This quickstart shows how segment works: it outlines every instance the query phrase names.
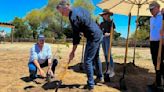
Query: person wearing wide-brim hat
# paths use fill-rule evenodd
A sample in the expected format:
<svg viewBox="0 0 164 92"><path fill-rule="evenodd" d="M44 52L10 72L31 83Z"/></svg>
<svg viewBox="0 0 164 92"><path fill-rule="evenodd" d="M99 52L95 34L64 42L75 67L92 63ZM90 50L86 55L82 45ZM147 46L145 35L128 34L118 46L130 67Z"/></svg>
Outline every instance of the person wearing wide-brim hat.
<svg viewBox="0 0 164 92"><path fill-rule="evenodd" d="M110 34L111 28L112 26L114 30L115 29L115 25L111 19L110 20L110 16L111 16L114 14L107 9L104 9L102 13L98 14L101 16L102 16L103 20L103 22L101 22L100 27L103 32L104 38L103 36L102 46L105 58L106 64L106 68L107 66L106 71L104 75L104 78L107 74L109 77L113 77L115 75L114 70L114 64L113 59L111 53L110 56L110 67L109 67L108 54L108 50L110 47ZM111 72L107 72L109 68L110 71Z"/></svg>
<svg viewBox="0 0 164 92"><path fill-rule="evenodd" d="M105 15L109 15L112 16L114 14L108 10L110 9L104 9L102 13L98 14L101 16Z"/></svg>

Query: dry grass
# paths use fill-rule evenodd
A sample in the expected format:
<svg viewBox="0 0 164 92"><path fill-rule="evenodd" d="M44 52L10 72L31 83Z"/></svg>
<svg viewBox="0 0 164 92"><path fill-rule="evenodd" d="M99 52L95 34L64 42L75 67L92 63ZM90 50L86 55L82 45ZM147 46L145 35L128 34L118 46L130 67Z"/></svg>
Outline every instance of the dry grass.
<svg viewBox="0 0 164 92"><path fill-rule="evenodd" d="M0 92L46 92L54 92L55 87L54 86L53 81L52 83L48 85L44 84L39 85L32 82L26 82L20 79L29 75L28 70L28 66L27 66L29 55L29 49L32 47L33 43L15 43L13 44L7 43L5 44L0 44ZM146 90L146 85L152 83L154 79L154 72L150 54L149 48L137 48L136 53L136 67L135 67L128 62L132 61L133 53L133 48L129 48L128 54L128 58L127 62L130 64L127 65L127 73L125 79L127 84L128 90L127 92L145 92ZM78 68L78 63L80 63L81 59L81 54L82 46L78 46L78 50L76 51L76 55L73 61L71 62L70 67L71 69L68 70L68 72L63 81L64 87L59 89L59 92L84 92L87 91L83 89L83 87L86 83L87 78L86 77L85 73L81 73ZM96 85L95 88L94 92L120 92L120 90L116 88L112 87L114 86L118 87L118 83L121 76L122 76L123 66L122 64L124 60L124 54L125 48L116 47L112 47L112 51L115 63L115 68L116 76L110 80L113 80L109 83ZM69 49L67 46L59 44L51 44L52 50L54 54L58 49L60 49L59 53L56 54L56 56L60 56L59 63L57 67L55 77L56 75L56 80L58 80L58 76L62 73L64 67L68 60L68 56L70 51L71 51L72 45L69 46ZM103 61L103 66L105 66L103 54L102 49L101 51L100 56L102 63ZM27 90L23 89L29 86L33 86L33 88Z"/></svg>

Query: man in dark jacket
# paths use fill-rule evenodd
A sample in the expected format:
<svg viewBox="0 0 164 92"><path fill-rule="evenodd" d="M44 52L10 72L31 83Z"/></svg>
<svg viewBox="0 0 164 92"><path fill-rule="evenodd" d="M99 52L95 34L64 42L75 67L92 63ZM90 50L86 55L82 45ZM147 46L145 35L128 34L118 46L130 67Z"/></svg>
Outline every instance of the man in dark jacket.
<svg viewBox="0 0 164 92"><path fill-rule="evenodd" d="M84 60L85 65L85 69L87 74L88 79L87 84L88 89L91 90L94 88L94 84L95 84L93 76L93 62L95 63L97 71L97 75L96 82L102 82L103 78L102 69L102 65L100 61L99 56L100 44L102 40L103 34L99 27L96 23L96 22L92 20L91 15L88 11L83 8L79 7L73 8L70 7L70 5L67 0L62 0L56 7L59 12L64 16L69 17L70 22L73 30L73 47L71 52L69 56L70 61L71 60L74 58L74 54L76 50L78 43L79 45L80 39L80 33L82 32L86 38L87 40L85 51Z"/></svg>

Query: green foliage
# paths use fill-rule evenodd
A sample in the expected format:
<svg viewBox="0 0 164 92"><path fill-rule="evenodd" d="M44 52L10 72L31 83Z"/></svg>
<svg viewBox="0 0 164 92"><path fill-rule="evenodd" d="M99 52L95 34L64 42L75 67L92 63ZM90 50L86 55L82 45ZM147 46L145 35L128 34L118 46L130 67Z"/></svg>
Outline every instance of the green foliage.
<svg viewBox="0 0 164 92"><path fill-rule="evenodd" d="M80 7L78 6L82 7L86 9L92 14L94 9L95 9L95 8L92 2L90 1L92 0L74 0L74 2L73 6L76 7Z"/></svg>
<svg viewBox="0 0 164 92"><path fill-rule="evenodd" d="M60 0L49 0L47 6L44 7L40 9L35 9L28 13L24 18L25 19L20 19L20 21L17 19L13 21L13 24L16 25L15 32L15 36L19 38L20 37L29 37L29 38L33 37L35 39L37 38L37 34L42 33L48 38L52 38L59 39L65 38L65 34L67 37L68 38L72 38L72 30L68 18L64 17L56 10L56 6ZM74 0L73 6L75 7L80 6L87 9L91 14L91 15L95 20L98 18L93 15L93 11L95 8L91 1L92 0Z"/></svg>
<svg viewBox="0 0 164 92"><path fill-rule="evenodd" d="M149 37L150 28L149 21L150 17L139 17L138 22L138 27L136 35L135 32L131 34L131 38L136 39L139 41L147 40Z"/></svg>
<svg viewBox="0 0 164 92"><path fill-rule="evenodd" d="M21 18L15 17L15 19L13 21L14 27L15 25L14 37L17 38L29 38L31 33L29 29L28 31L28 25L25 24L25 20L24 22Z"/></svg>
<svg viewBox="0 0 164 92"><path fill-rule="evenodd" d="M66 35L67 38L72 38L73 36L73 32L70 26L66 28L64 28L64 33L63 31L64 35Z"/></svg>
<svg viewBox="0 0 164 92"><path fill-rule="evenodd" d="M115 31L114 32L114 40L118 40L120 37L121 35L122 34Z"/></svg>
<svg viewBox="0 0 164 92"><path fill-rule="evenodd" d="M25 17L25 21L27 21L30 27L30 28L33 32L33 38L36 39L37 37L38 32L37 31L38 26L39 27L41 20L40 21L41 17L40 19L41 13L41 11L39 10L32 10L32 12L31 12Z"/></svg>
<svg viewBox="0 0 164 92"><path fill-rule="evenodd" d="M93 5L92 0L74 0L73 7L79 7L79 6L84 8L90 12L91 16L93 19L94 20L96 21L97 17L94 15L93 11L95 10L95 6Z"/></svg>

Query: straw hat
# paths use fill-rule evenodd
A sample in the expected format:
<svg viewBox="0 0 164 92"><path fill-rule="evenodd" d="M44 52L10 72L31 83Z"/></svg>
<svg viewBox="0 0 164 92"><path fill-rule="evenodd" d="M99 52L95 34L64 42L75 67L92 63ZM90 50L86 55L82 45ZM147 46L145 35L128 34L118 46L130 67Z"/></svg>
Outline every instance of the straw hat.
<svg viewBox="0 0 164 92"><path fill-rule="evenodd" d="M111 15L112 17L113 13L108 10L110 9L104 9L102 13L98 14L101 16L107 14Z"/></svg>

